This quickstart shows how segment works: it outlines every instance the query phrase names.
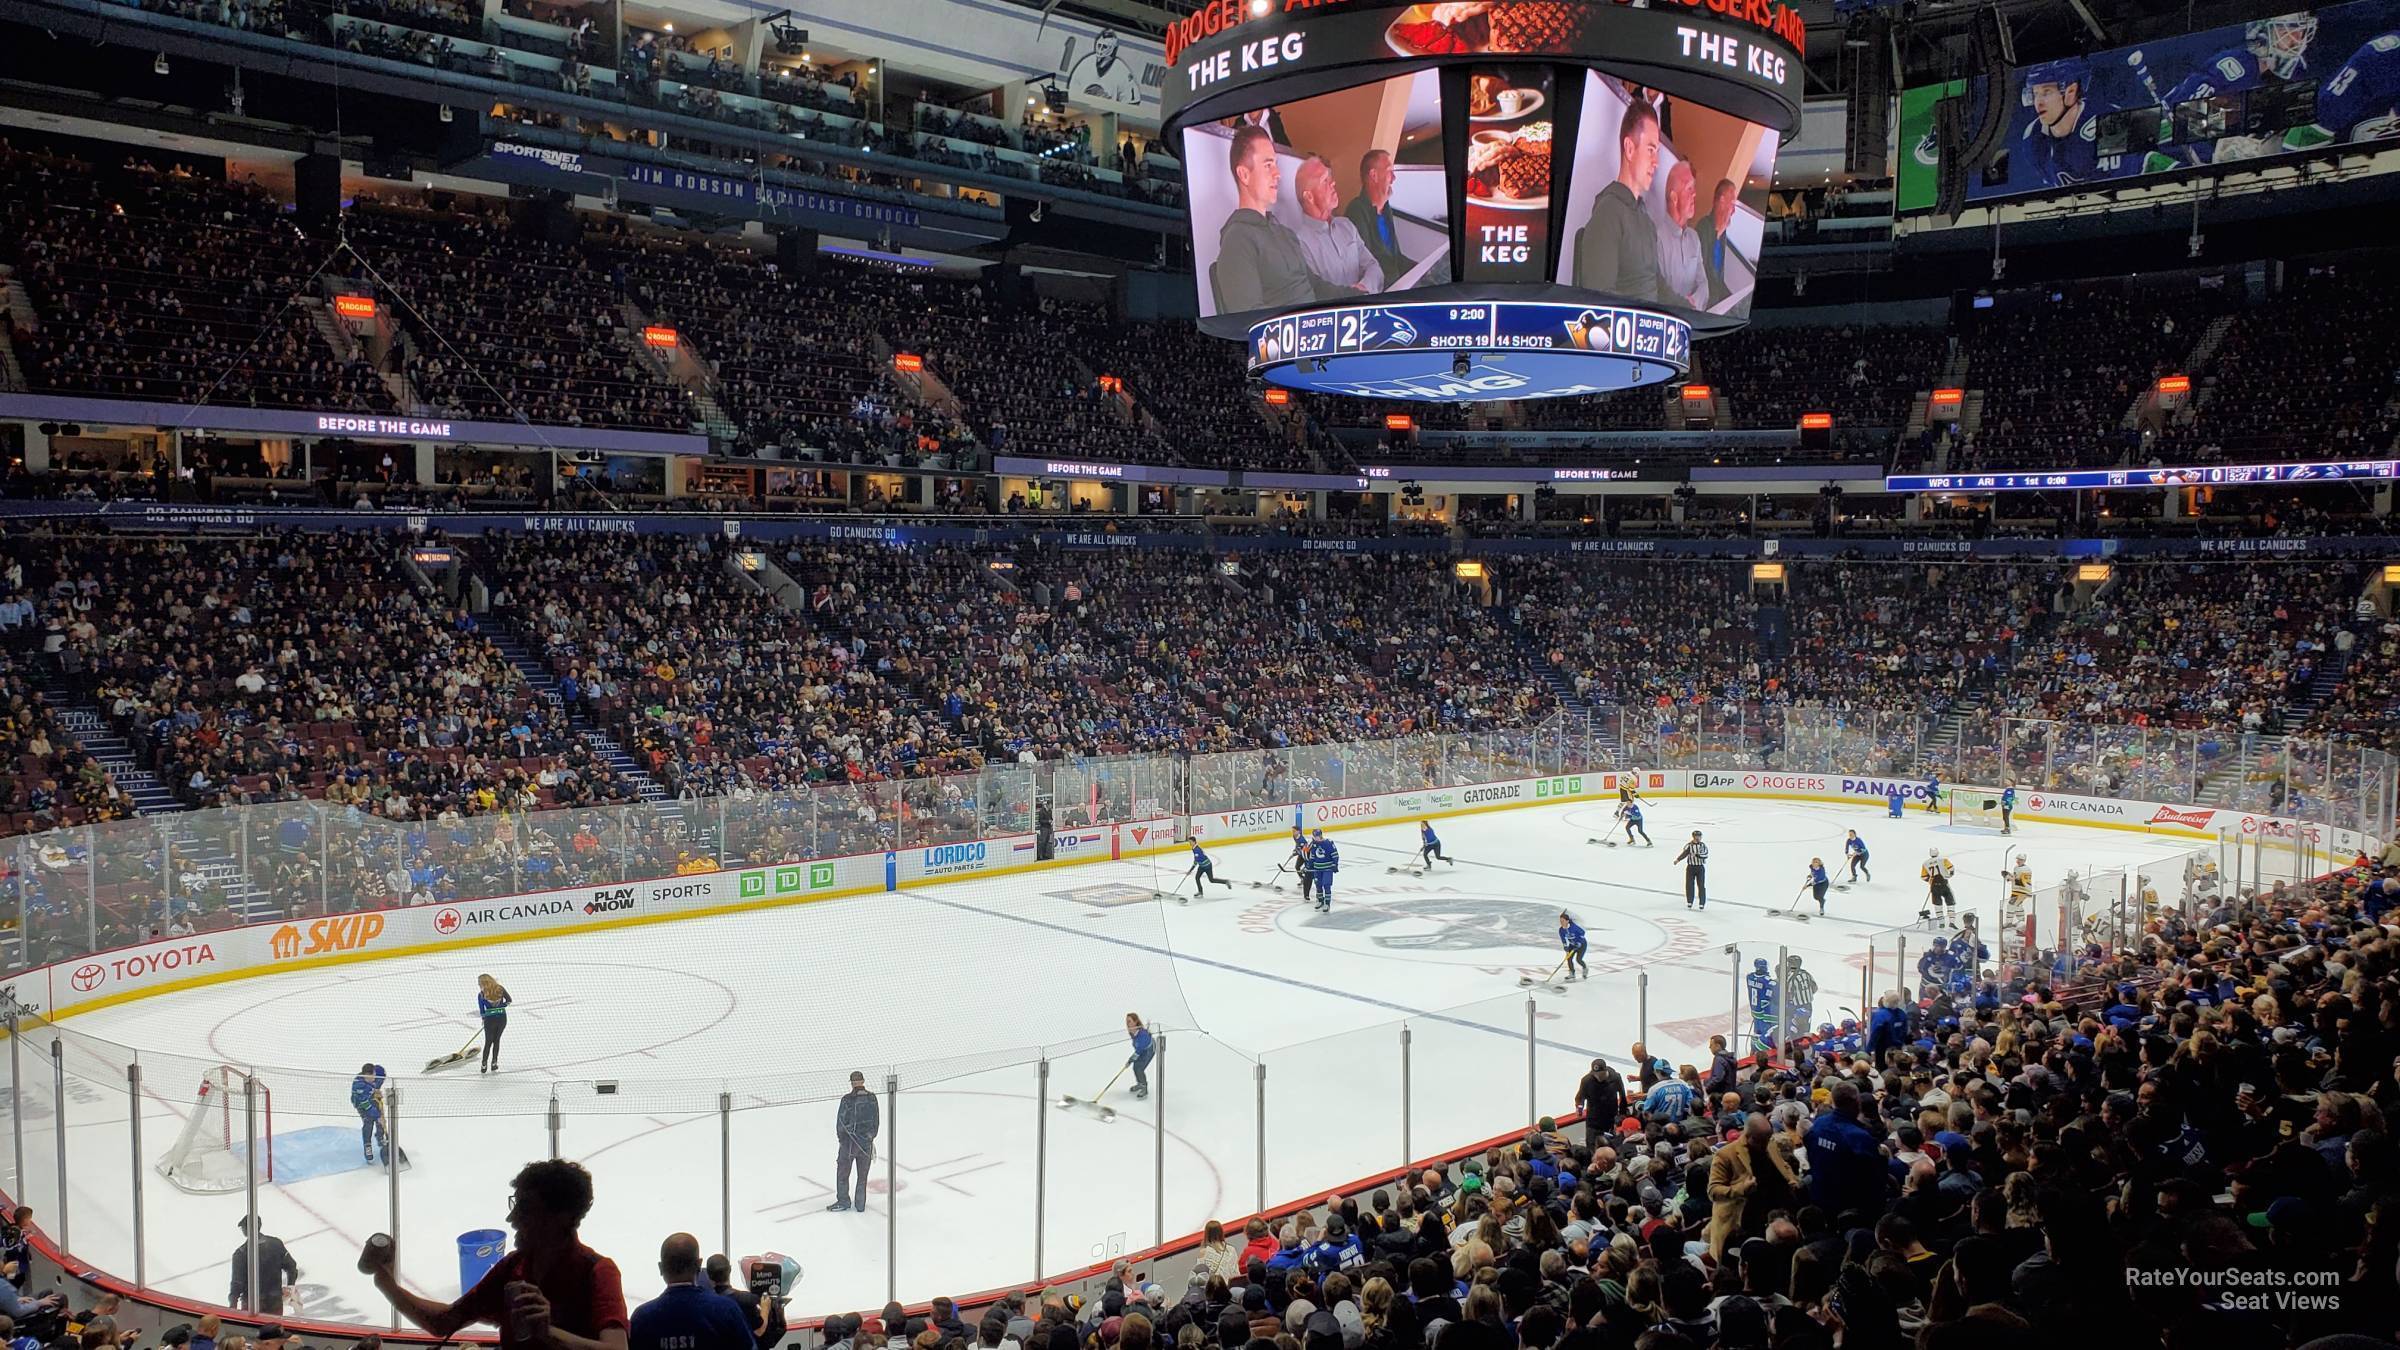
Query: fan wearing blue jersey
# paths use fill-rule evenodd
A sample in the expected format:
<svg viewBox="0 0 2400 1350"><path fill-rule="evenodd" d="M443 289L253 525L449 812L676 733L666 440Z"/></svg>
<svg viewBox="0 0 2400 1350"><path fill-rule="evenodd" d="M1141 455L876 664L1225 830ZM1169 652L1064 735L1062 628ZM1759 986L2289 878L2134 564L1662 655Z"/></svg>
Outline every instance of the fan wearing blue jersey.
<svg viewBox="0 0 2400 1350"><path fill-rule="evenodd" d="M1320 828L1312 831L1307 853L1308 876L1314 887L1316 899L1316 909L1320 912L1330 912L1334 874L1339 870L1338 850Z"/></svg>
<svg viewBox="0 0 2400 1350"><path fill-rule="evenodd" d="M2318 88L2317 127L2335 142L2350 143L2400 137L2400 31L2377 35L2357 49L2340 68Z"/></svg>
<svg viewBox="0 0 2400 1350"><path fill-rule="evenodd" d="M1869 855L1869 849L1855 830L1849 830L1847 834L1843 847L1849 870L1849 880L1854 883L1862 878L1872 881L1871 872L1867 866Z"/></svg>
<svg viewBox="0 0 2400 1350"><path fill-rule="evenodd" d="M1584 979L1590 978L1586 954L1588 946L1585 930L1575 922L1567 911L1562 910L1558 917L1558 930L1563 952L1567 980L1576 979L1579 968Z"/></svg>
<svg viewBox="0 0 2400 1350"><path fill-rule="evenodd" d="M1455 866L1455 860L1449 859L1442 849L1440 841L1429 821L1420 820L1420 835L1421 841L1420 852L1421 866L1429 868L1432 861L1439 860Z"/></svg>
<svg viewBox="0 0 2400 1350"><path fill-rule="evenodd" d="M1192 861L1191 868L1195 885L1195 896L1204 894L1206 884L1212 882L1230 890L1233 884L1229 881L1218 878L1214 874L1212 861L1203 849L1199 841L1195 838L1191 843Z"/></svg>

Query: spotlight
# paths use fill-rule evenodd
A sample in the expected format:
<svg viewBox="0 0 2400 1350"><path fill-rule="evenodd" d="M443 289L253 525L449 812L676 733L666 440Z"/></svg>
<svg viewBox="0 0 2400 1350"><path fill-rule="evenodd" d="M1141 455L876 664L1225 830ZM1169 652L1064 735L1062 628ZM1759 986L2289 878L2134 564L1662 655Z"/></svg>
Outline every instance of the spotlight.
<svg viewBox="0 0 2400 1350"><path fill-rule="evenodd" d="M1469 356L1462 352L1454 356L1451 366L1452 373L1455 377L1464 378L1470 374L1472 367Z"/></svg>
<svg viewBox="0 0 2400 1350"><path fill-rule="evenodd" d="M1251 0L1248 7L1250 14L1254 17L1263 17L1271 7L1270 0Z"/></svg>
<svg viewBox="0 0 2400 1350"><path fill-rule="evenodd" d="M453 120L453 110L449 105L445 104L439 106L438 119L441 124L450 124Z"/></svg>
<svg viewBox="0 0 2400 1350"><path fill-rule="evenodd" d="M153 63L154 74L161 76L169 75L170 69L168 55L161 51L156 56Z"/></svg>

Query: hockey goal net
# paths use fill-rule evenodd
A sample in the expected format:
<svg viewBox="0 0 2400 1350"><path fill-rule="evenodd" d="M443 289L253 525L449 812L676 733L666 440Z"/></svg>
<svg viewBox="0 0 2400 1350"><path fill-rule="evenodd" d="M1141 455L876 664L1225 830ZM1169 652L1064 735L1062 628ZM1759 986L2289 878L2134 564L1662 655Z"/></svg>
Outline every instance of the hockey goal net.
<svg viewBox="0 0 2400 1350"><path fill-rule="evenodd" d="M181 1190L198 1194L222 1194L245 1189L250 1155L243 1072L227 1065L204 1070L191 1109L173 1148L155 1163L158 1173ZM252 1078L257 1106L257 1176L261 1183L273 1181L271 1092L263 1081Z"/></svg>
<svg viewBox="0 0 2400 1350"><path fill-rule="evenodd" d="M1948 790L1950 824L1957 826L1967 826L1999 830L2004 828L2000 790L1954 786Z"/></svg>

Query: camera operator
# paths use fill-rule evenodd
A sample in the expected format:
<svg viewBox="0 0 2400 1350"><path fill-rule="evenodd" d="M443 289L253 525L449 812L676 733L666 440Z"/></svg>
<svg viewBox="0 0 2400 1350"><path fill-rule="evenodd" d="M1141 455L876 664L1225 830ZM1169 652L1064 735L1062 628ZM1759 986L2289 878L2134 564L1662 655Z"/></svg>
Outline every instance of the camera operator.
<svg viewBox="0 0 2400 1350"><path fill-rule="evenodd" d="M752 1330L757 1350L771 1350L783 1340L787 1331L783 1295L778 1291L764 1295L731 1283L732 1264L724 1254L717 1254L707 1258L705 1273L713 1290L741 1306Z"/></svg>

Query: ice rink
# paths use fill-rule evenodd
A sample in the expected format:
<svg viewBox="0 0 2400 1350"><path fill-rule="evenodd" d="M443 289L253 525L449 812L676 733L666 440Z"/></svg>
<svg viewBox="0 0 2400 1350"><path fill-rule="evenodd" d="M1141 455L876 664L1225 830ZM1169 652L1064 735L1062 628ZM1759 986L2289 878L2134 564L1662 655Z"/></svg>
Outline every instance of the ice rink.
<svg viewBox="0 0 2400 1350"><path fill-rule="evenodd" d="M364 1060L389 1065L400 1082L400 1240L404 1278L433 1298L457 1294L456 1235L503 1225L508 1176L549 1149L549 1102L560 1103L560 1152L593 1168L599 1191L584 1237L624 1267L629 1300L654 1295L657 1242L679 1228L735 1255L786 1252L805 1269L794 1307L808 1316L1032 1280L1257 1208L1287 1201L1528 1124L1528 977L1553 969L1557 911L1567 908L1590 933L1591 982L1531 990L1538 1109L1562 1115L1590 1058L1627 1059L1645 1015L1652 1052L1705 1065L1707 1037L1734 1024L1737 972L1788 945L1819 981L1814 1022L1860 1008L1868 945L1919 911L1918 863L1937 845L1957 864L1959 899L1994 930L2003 858L2026 851L2039 882L2188 853L2191 842L2064 826L2021 825L2015 837L1867 807L1670 798L1650 804L1651 847L1598 847L1614 804L1597 800L1437 821L1454 864L1420 877L1388 870L1414 857L1413 823L1336 830L1344 862L1331 914L1316 914L1294 891L1258 888L1287 850L1276 840L1215 849L1224 888L1188 904L1149 899L1186 861L1098 862L763 911L235 981L79 1015L65 1025L67 1210L61 1224L48 1031L24 1040L23 1196L81 1260L125 1277L135 1273L125 1046L140 1050L145 1278L167 1293L224 1300L243 1198L179 1193L146 1167L176 1141L202 1065L248 1066L271 1092L276 1180L260 1190L261 1213L302 1264L307 1317L383 1322L388 1310L353 1264L363 1239L392 1223L387 1174L362 1165L347 1084ZM834 1109L850 1069L899 1077L894 1194L879 1156L867 1215L831 1214ZM1117 1118L1045 1105L1035 1063L1048 1047L1050 1097L1094 1094L1125 1059L1122 1015L1132 1009L1167 1033L1163 1092L1137 1102L1121 1080L1106 1098ZM416 1073L472 1032L474 976L488 970L516 995L501 1075ZM1833 895L1828 916L1804 923L1782 917L1812 853L1836 869L1850 827L1872 847L1875 881ZM1673 854L1694 828L1712 844L1710 906L1687 911ZM1164 1213L1153 1205L1163 1108ZM1038 1252L1035 1158L1046 1149ZM1402 1101L1403 1027L1412 1089Z"/></svg>

